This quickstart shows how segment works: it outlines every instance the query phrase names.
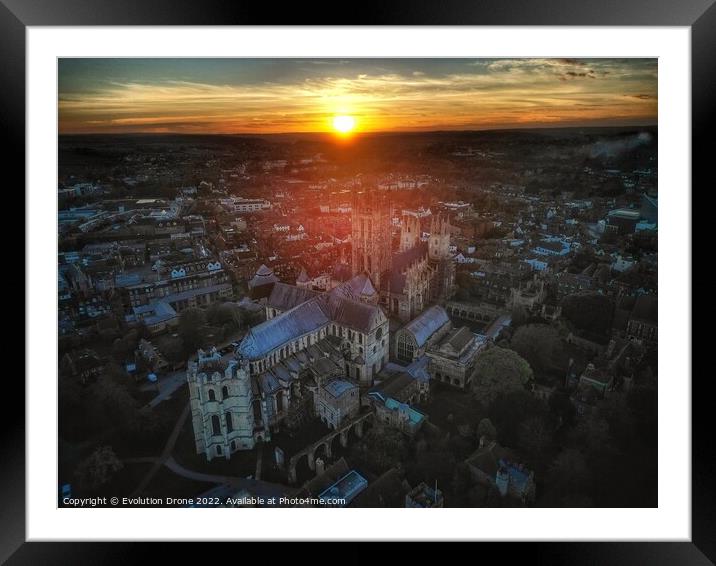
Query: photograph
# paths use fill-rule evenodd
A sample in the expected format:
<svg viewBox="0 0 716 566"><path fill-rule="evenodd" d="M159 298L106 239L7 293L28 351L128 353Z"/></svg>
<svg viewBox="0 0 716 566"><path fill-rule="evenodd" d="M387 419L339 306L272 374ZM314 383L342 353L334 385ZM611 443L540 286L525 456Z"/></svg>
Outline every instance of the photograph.
<svg viewBox="0 0 716 566"><path fill-rule="evenodd" d="M268 507L275 508L659 508L658 421L658 227L659 58L294 57L155 58L57 57L57 427L57 495L58 508Z"/></svg>

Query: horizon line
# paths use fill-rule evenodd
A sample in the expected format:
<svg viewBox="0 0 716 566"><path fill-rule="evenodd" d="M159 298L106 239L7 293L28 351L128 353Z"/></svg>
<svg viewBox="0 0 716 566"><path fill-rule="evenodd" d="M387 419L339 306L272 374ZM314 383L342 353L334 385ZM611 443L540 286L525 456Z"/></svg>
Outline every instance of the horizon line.
<svg viewBox="0 0 716 566"><path fill-rule="evenodd" d="M619 124L599 125L551 125L529 126L509 126L490 128L442 129L410 130L377 130L361 132L353 132L350 137L358 137L362 135L409 134L450 133L489 132L538 130L579 129L633 128L649 128L658 127L658 122L654 123ZM329 131L292 131L259 133L261 132L184 132L174 131L162 132L137 130L139 131L107 132L58 132L58 137L64 136L133 135L163 136L170 135L199 136L205 135L220 136L275 136L298 135L321 135L335 137L335 132Z"/></svg>

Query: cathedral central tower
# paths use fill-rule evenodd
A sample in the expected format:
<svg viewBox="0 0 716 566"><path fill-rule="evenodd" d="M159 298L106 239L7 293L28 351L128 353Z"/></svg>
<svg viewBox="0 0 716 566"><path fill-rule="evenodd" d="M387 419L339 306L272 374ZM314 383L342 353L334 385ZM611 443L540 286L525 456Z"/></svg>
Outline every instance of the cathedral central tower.
<svg viewBox="0 0 716 566"><path fill-rule="evenodd" d="M353 195L352 214L352 271L354 276L363 272L368 273L375 287L380 288L382 276L390 269L391 259L391 213L390 204L387 192L373 188L355 191Z"/></svg>

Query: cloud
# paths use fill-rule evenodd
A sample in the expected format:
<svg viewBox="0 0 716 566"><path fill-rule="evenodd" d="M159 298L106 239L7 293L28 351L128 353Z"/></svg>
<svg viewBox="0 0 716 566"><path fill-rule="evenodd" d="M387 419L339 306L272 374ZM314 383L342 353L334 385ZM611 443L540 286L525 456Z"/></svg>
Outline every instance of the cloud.
<svg viewBox="0 0 716 566"><path fill-rule="evenodd" d="M181 79L109 80L93 83L93 89L59 93L60 131L112 131L116 128L144 130L181 124L182 129L213 131L297 131L323 131L329 127L330 117L337 113L348 113L356 116L362 130L449 127L490 127L496 124L523 124L562 121L566 123L587 122L619 116L652 121L656 119L656 80L652 75L655 64L597 60L553 59L500 59L479 61L480 67L471 64L441 66L437 59L409 65L347 65L344 60L314 61L320 68L288 76L280 73L259 82L225 84L226 75L219 75L219 80L192 80L188 74ZM636 105L632 97L650 102Z"/></svg>

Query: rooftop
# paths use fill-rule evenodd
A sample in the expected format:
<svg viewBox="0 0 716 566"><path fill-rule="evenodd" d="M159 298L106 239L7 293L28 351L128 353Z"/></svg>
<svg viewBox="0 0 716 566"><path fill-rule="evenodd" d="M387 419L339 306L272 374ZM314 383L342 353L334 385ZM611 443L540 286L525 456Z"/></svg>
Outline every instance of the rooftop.
<svg viewBox="0 0 716 566"><path fill-rule="evenodd" d="M438 305L429 308L407 324L404 329L410 332L415 338L418 347L422 347L432 335L446 324L450 322L448 315L444 308Z"/></svg>
<svg viewBox="0 0 716 566"><path fill-rule="evenodd" d="M254 276L248 283L249 289L259 286L279 282L278 278L274 275L273 271L264 264L262 264L259 268Z"/></svg>
<svg viewBox="0 0 716 566"><path fill-rule="evenodd" d="M343 380L336 379L330 382L324 386L324 389L334 397L334 398L338 398L349 391L357 388L357 386L353 383Z"/></svg>
<svg viewBox="0 0 716 566"><path fill-rule="evenodd" d="M345 504L349 503L361 492L368 486L367 480L356 471L351 470L319 495L319 498L340 498L345 500Z"/></svg>

